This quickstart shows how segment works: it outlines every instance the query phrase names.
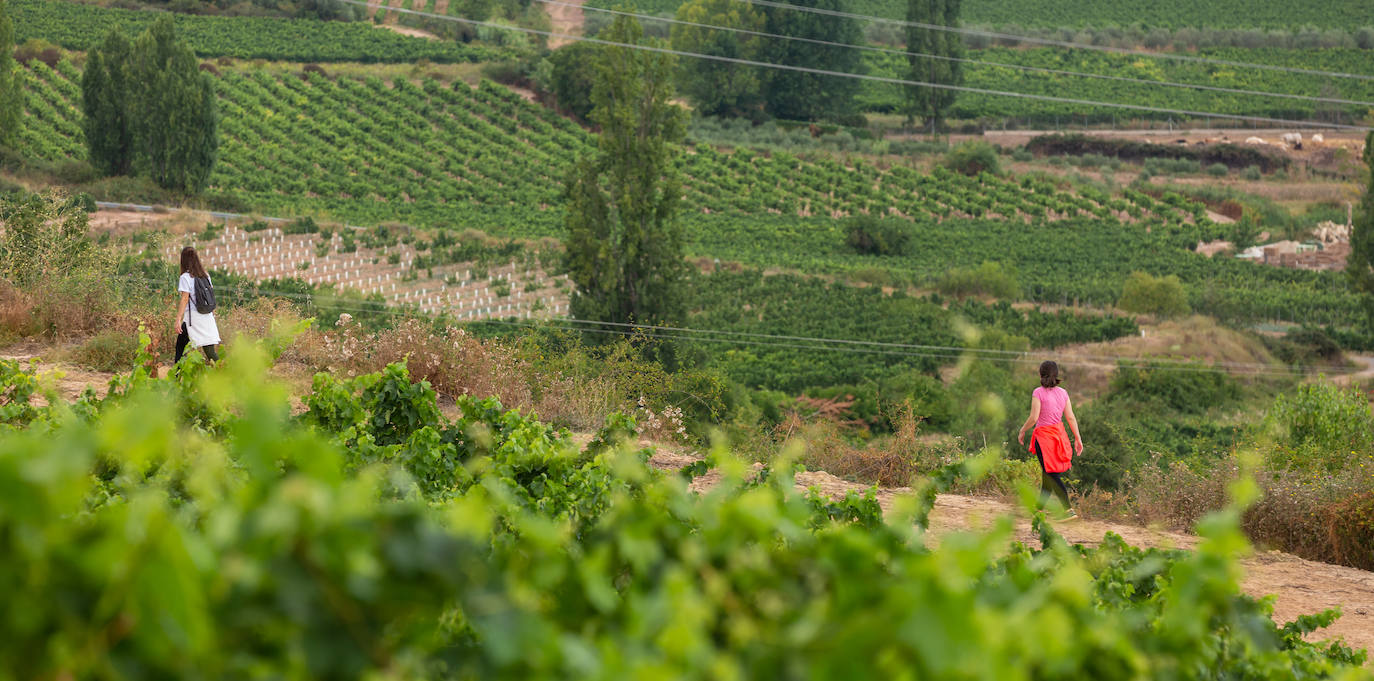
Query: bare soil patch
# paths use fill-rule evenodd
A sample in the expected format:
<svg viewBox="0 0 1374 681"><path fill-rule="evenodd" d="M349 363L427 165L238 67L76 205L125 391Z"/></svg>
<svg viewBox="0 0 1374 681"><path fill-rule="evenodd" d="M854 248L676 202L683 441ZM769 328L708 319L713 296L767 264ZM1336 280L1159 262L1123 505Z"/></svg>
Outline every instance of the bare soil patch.
<svg viewBox="0 0 1374 681"><path fill-rule="evenodd" d="M89 229L94 234L107 233L113 236L126 236L151 229L167 229L174 224L186 223L188 217L174 213L159 213L117 209L101 209L89 215Z"/></svg>
<svg viewBox="0 0 1374 681"><path fill-rule="evenodd" d="M407 36L431 40L440 40L438 36L430 32L417 28L391 23L394 18L387 22L379 25L379 28L392 31Z"/></svg>
<svg viewBox="0 0 1374 681"><path fill-rule="evenodd" d="M573 35L581 35L584 22L583 0L559 0L567 4L551 5L545 5L551 21L552 32L556 34ZM548 43L549 49L556 49L572 41L566 38L550 37Z"/></svg>

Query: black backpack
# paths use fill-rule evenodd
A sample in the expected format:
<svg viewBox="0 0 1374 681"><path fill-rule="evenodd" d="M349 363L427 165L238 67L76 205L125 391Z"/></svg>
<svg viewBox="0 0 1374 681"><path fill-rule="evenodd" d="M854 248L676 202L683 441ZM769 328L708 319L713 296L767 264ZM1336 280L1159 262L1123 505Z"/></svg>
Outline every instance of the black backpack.
<svg viewBox="0 0 1374 681"><path fill-rule="evenodd" d="M193 281L195 310L200 314L208 314L214 311L216 307L216 303L211 283L208 277L201 278L196 276Z"/></svg>

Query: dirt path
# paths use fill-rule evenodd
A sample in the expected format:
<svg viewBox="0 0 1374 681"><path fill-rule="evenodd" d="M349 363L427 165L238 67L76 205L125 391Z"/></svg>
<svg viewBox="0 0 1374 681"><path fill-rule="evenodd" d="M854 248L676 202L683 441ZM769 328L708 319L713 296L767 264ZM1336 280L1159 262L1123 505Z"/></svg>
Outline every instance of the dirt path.
<svg viewBox="0 0 1374 681"><path fill-rule="evenodd" d="M1369 379L1374 379L1374 355L1347 355L1347 359L1354 362L1359 368L1356 372L1332 376L1328 379L1336 385L1345 386L1357 385Z"/></svg>
<svg viewBox="0 0 1374 681"><path fill-rule="evenodd" d="M395 32L403 35L431 40L439 40L438 36L427 31L412 27L387 22L377 26L379 28ZM392 13L391 17L397 16Z"/></svg>
<svg viewBox="0 0 1374 681"><path fill-rule="evenodd" d="M552 33L570 35L581 35L584 19L584 12L582 8L583 0L559 0L562 4L550 4L545 6L551 19ZM548 41L549 48L556 49L572 41L567 39L550 37Z"/></svg>
<svg viewBox="0 0 1374 681"><path fill-rule="evenodd" d="M436 0L434 10L435 14L447 16L450 4L450 0Z"/></svg>
<svg viewBox="0 0 1374 681"><path fill-rule="evenodd" d="M397 23L400 13L392 11L387 13L384 19L384 23L389 26ZM407 4L407 0L389 0L387 5L391 8L404 8L408 9Z"/></svg>
<svg viewBox="0 0 1374 681"><path fill-rule="evenodd" d="M1257 553L1241 561L1245 572L1241 589L1254 597L1276 594L1274 619L1281 623L1291 621L1301 614L1309 614L1340 607L1344 614L1334 625L1312 638L1344 637L1350 645L1374 652L1374 572L1310 561L1277 551ZM1030 545L1039 543L1028 520L1012 506L996 499L946 494L938 496L931 517L930 529L936 540L942 535L957 531L985 527L997 518L1008 514L1017 516L1014 538ZM1098 545L1107 532L1114 532L1134 546L1188 549L1196 545L1198 538L1190 535L1092 520L1074 520L1055 527L1066 540L1088 546ZM815 487L832 496L842 496L849 491L865 492L869 486L846 481L824 472L804 472L796 476L797 488ZM696 460L693 456L661 451L650 462L657 467L674 470ZM878 488L877 500L887 511L897 496L910 492L910 488ZM693 480L692 488L699 491L708 490L720 481L720 473L712 471Z"/></svg>

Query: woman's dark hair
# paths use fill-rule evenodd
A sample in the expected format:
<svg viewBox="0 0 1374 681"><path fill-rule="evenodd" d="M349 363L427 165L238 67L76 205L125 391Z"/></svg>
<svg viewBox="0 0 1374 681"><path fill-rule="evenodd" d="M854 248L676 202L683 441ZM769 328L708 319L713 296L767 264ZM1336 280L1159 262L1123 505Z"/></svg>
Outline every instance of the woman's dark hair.
<svg viewBox="0 0 1374 681"><path fill-rule="evenodd" d="M187 246L181 251L180 262L180 270L182 274L189 273L196 278L204 278L208 276L202 264L194 247Z"/></svg>
<svg viewBox="0 0 1374 681"><path fill-rule="evenodd" d="M1042 387L1047 388L1051 388L1056 386L1060 383L1059 370L1057 363L1053 361L1045 361L1039 366L1040 382Z"/></svg>

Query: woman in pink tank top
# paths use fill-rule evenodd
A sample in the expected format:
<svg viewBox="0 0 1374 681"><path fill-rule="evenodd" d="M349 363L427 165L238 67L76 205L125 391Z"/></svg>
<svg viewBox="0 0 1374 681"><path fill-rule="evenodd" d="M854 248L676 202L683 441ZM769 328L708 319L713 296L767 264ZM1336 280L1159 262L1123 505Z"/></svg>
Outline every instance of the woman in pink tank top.
<svg viewBox="0 0 1374 681"><path fill-rule="evenodd" d="M1033 392L1030 414L1018 433L1018 440L1024 447L1027 430L1034 426L1028 451L1036 455L1042 467L1042 500L1047 502L1051 495L1056 496L1065 508L1065 518L1076 517L1071 507L1067 489L1061 475L1070 469L1072 457L1082 452L1083 447L1078 426L1067 392L1059 386L1058 365L1051 360L1040 364L1041 386ZM1074 434L1074 446L1070 448L1064 425L1066 421Z"/></svg>

